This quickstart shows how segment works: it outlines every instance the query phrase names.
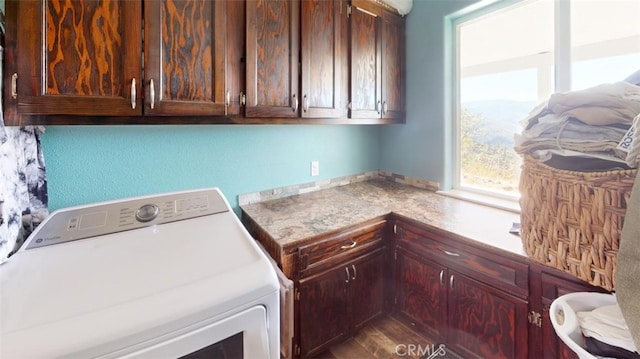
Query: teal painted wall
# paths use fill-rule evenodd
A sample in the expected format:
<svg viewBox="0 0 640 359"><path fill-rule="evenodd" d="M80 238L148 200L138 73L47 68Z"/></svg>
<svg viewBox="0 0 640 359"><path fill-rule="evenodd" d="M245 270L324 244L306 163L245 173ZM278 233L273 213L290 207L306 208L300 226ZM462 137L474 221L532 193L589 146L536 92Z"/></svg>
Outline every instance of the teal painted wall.
<svg viewBox="0 0 640 359"><path fill-rule="evenodd" d="M360 173L379 169L379 126L288 126L196 125L168 126L47 126L41 140L47 168L49 203L51 210L77 205L141 195L214 186L220 188L236 211L238 194ZM310 160L320 161L320 177L310 177Z"/></svg>
<svg viewBox="0 0 640 359"><path fill-rule="evenodd" d="M381 169L405 175L439 182L445 186L449 185L450 179L446 167L451 153L450 148L451 135L445 119L445 77L444 73L445 61L444 17L476 2L478 0L414 0L412 11L407 15L406 31L407 63L406 103L407 109L407 121L405 125L384 126L381 130L381 156L380 161Z"/></svg>

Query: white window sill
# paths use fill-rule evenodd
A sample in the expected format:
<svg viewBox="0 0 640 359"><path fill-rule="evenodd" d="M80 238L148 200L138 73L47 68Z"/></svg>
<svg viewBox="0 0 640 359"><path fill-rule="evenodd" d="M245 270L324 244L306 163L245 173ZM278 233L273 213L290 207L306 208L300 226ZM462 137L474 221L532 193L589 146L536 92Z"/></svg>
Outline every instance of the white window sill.
<svg viewBox="0 0 640 359"><path fill-rule="evenodd" d="M512 200L502 199L480 194L466 191L451 189L453 190L445 190L437 191L436 193L443 195L479 204L504 210L509 211L520 214L520 206L518 202Z"/></svg>

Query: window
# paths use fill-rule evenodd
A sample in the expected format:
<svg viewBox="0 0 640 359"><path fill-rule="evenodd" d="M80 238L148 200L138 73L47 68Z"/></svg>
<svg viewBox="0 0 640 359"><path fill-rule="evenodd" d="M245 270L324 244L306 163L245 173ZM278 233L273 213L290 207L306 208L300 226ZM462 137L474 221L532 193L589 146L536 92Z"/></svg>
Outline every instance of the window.
<svg viewBox="0 0 640 359"><path fill-rule="evenodd" d="M501 1L480 2L473 10L465 10L448 18L453 42L451 77L453 81L450 94L453 131L452 187L459 190L480 193L514 200L518 198L520 158L513 149L513 135L521 131L520 122L535 106L545 100L554 92L583 89L605 83L621 81L640 68L640 26L637 18L640 13L640 1L636 0L505 0Z"/></svg>

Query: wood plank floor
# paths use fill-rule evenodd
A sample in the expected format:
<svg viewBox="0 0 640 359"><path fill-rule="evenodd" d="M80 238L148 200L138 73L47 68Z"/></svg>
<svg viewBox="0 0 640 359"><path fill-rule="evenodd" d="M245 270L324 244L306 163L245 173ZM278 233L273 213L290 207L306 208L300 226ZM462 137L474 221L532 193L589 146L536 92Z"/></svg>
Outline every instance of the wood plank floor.
<svg viewBox="0 0 640 359"><path fill-rule="evenodd" d="M378 359L399 358L427 359L438 358L459 358L454 354L447 351L445 345L440 350L440 345L424 337L396 319L390 316L385 316L362 329L352 338L343 343L334 346L317 356L318 359L357 359L374 358Z"/></svg>

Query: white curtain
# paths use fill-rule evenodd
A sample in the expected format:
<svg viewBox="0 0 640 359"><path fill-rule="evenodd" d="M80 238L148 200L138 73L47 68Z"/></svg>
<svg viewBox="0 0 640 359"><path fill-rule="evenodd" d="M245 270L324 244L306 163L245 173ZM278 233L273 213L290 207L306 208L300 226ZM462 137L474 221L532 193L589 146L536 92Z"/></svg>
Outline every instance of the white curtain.
<svg viewBox="0 0 640 359"><path fill-rule="evenodd" d="M40 134L45 130L41 127L19 127L11 126L5 127L1 99L0 102L0 264L6 261L19 247L36 226L48 215L47 202L47 187L44 160L40 144ZM0 78L2 80L4 35L2 30L0 45ZM4 19L4 15L0 13L0 19ZM1 87L2 85L0 80L0 90L5 91Z"/></svg>

